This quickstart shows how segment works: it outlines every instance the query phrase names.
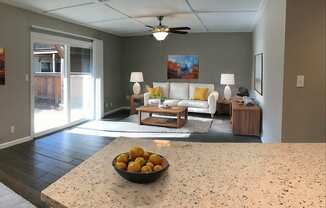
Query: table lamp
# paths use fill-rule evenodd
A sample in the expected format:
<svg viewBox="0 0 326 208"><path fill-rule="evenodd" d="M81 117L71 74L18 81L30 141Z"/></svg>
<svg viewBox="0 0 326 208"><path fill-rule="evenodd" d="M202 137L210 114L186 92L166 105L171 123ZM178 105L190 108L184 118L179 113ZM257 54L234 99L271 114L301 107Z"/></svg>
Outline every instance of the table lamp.
<svg viewBox="0 0 326 208"><path fill-rule="evenodd" d="M132 72L130 78L130 82L133 82L134 83L133 87L133 91L134 95L139 95L141 91L141 84L140 86L139 82L143 82L144 80L143 81L143 76L142 72Z"/></svg>
<svg viewBox="0 0 326 208"><path fill-rule="evenodd" d="M222 72L221 77L220 85L221 83L221 85L225 85L224 93L224 97L226 100L230 100L232 94L231 89L229 85L234 85L235 83L234 74L223 74Z"/></svg>

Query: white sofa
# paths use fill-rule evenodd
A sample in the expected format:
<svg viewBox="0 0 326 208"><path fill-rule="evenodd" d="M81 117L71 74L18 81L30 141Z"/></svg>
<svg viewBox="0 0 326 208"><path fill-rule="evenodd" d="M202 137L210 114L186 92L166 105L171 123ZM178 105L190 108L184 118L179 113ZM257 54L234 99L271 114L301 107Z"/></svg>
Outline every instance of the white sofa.
<svg viewBox="0 0 326 208"><path fill-rule="evenodd" d="M187 106L189 112L204 113L210 114L213 117L216 112L216 106L219 94L214 89L214 84L194 83L165 82L154 82L152 87L160 87L161 92L163 96L167 98L164 102L165 105L172 106ZM208 92L209 96L207 101L193 100L192 98L196 87L204 88L208 88ZM151 105L158 105L160 101L159 99L152 99L149 93L144 93L144 106Z"/></svg>

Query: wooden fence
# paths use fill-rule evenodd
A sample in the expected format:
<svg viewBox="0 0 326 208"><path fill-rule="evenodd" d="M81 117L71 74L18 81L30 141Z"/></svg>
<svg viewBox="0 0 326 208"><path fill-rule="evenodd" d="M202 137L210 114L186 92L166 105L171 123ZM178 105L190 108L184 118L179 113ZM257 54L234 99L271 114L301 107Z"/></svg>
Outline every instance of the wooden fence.
<svg viewBox="0 0 326 208"><path fill-rule="evenodd" d="M61 73L34 73L33 77L34 89L34 93L35 99L42 100L49 102L55 105L59 105L62 100L62 80Z"/></svg>

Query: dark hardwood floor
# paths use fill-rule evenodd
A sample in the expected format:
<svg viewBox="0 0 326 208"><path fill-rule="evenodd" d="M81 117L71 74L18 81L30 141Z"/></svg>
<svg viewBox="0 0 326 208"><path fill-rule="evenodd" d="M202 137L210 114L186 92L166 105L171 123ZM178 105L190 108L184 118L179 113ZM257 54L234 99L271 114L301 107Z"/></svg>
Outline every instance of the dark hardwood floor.
<svg viewBox="0 0 326 208"><path fill-rule="evenodd" d="M97 136L90 136L74 134L64 130L59 132L36 139L32 141L28 142L8 148L0 150L0 181L38 207L45 207L40 198L40 192L49 185L58 179L115 139L112 138ZM192 135L186 141L215 142L260 142L260 139L256 137L236 137L228 135L222 135L215 132L209 132L208 134ZM128 111L121 111L104 118L107 120L119 120L128 116ZM185 140L174 138L168 138L172 140Z"/></svg>
<svg viewBox="0 0 326 208"><path fill-rule="evenodd" d="M58 179L102 148L112 141L114 138L105 138L94 136L84 136L67 133L65 130L45 137L36 139L33 141L11 147L6 149L0 150L0 181L25 198L40 208L45 206L40 200L40 192L50 184Z"/></svg>

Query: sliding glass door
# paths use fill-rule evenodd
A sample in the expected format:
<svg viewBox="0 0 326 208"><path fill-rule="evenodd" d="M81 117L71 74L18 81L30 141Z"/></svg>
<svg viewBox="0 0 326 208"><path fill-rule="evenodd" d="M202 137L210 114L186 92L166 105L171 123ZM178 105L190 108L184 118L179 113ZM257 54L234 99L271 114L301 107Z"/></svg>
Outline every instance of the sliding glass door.
<svg viewBox="0 0 326 208"><path fill-rule="evenodd" d="M36 33L32 33L32 109L32 123L33 125L32 130L35 135L40 135L54 131L74 123L80 122L94 117L94 79L93 66L92 43Z"/></svg>
<svg viewBox="0 0 326 208"><path fill-rule="evenodd" d="M68 123L67 110L67 102L65 94L66 93L65 80L66 69L65 64L65 53L66 53L64 45L60 44L50 44L38 42L33 44L32 70L32 74L34 110L34 132L38 133L64 125Z"/></svg>
<svg viewBox="0 0 326 208"><path fill-rule="evenodd" d="M70 47L70 111L71 121L77 121L81 119L89 119L93 115L92 112L93 107L92 102L93 89L92 62L92 51L90 48Z"/></svg>

